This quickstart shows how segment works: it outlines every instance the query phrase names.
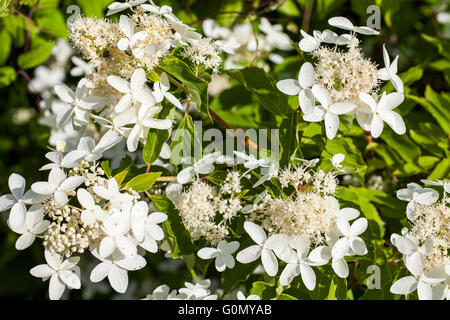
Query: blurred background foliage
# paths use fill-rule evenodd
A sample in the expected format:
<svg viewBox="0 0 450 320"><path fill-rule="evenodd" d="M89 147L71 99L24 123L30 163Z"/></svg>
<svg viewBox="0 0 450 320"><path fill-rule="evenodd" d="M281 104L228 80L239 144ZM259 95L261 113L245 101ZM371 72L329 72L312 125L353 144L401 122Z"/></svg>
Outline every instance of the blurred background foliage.
<svg viewBox="0 0 450 320"><path fill-rule="evenodd" d="M353 118L343 119L340 129L343 137L327 140L323 138L321 124L301 122L294 111L283 118L267 111L242 86L236 85L223 92L211 101L211 108L234 127L282 127L282 138L292 138L297 147L296 156L307 158L321 156L326 159L341 151L347 156L343 164L354 169L354 178L343 179L339 195L343 203L359 208L370 221L370 232L374 234L373 252L380 265L387 259L384 253L377 256L377 250L384 244L378 240L406 225L405 204L395 199L395 191L409 182L417 182L422 178L441 179L450 177L450 58L449 25L438 23L437 12L446 10L447 2L432 0L423 1L391 0L199 0L161 0L156 4L172 6L176 15L184 22L200 29L204 19L211 18L227 27L248 21L258 23L258 17L266 17L273 23L282 24L294 43L300 40L300 29L310 32L328 28L327 20L334 16L346 16L356 24L365 25L368 17L367 7L374 4L381 8L381 35L377 37L365 37L363 41L365 53L382 66L382 47L385 43L391 57L399 55L399 73L405 84L406 101L396 110L405 118L407 133L399 137L386 127L380 139L373 140L357 126L352 126ZM57 38L65 38L67 34L66 20L80 7L83 15L102 17L112 0L87 0L69 1L47 0L0 0L0 194L8 193L7 181L10 174L16 172L26 177L28 185L46 177L38 170L44 163L44 155L48 149L49 129L38 123L41 97L28 91L28 83L33 76L34 68L48 59ZM30 268L43 261L41 246L37 243L22 253L13 248L17 235L9 231L5 223L7 215L2 213L0 227L0 297L38 299L46 298L47 284L29 275ZM177 275L187 268L177 269L177 264L164 265L162 253L150 262L150 267L130 275L139 284L138 293L142 298L158 283L166 283L172 288L181 287L185 279ZM271 66L269 77L275 80L295 77L304 60L293 52L279 52L286 59L283 63ZM112 294L108 287L97 285L95 289L88 287L80 292L71 292L71 298L110 298ZM370 294L358 292L366 298L383 298L388 290L370 290ZM257 293L271 288L257 283L252 290ZM290 126L296 126L302 135L298 139L296 130L290 130ZM290 99L289 103L293 111L299 105ZM389 84L385 89L389 91L394 89Z"/></svg>

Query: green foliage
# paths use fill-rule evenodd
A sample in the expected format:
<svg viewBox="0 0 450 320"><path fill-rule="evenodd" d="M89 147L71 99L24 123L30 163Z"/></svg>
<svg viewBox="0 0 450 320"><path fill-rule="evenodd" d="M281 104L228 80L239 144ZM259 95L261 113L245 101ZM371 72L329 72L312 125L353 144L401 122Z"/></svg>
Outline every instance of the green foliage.
<svg viewBox="0 0 450 320"><path fill-rule="evenodd" d="M131 188L132 189L137 192L143 192L149 190L153 185L161 174L161 172L149 172L151 173L147 173L140 175L136 176L129 181L125 186L124 188L127 189Z"/></svg>

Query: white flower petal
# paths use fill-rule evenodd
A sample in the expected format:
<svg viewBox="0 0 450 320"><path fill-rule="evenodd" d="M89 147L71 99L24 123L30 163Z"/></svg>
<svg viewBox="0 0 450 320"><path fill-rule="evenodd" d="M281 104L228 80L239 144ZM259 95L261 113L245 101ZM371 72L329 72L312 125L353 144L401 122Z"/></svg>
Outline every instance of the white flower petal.
<svg viewBox="0 0 450 320"><path fill-rule="evenodd" d="M98 282L102 281L103 279L107 277L113 265L109 262L100 262L91 272L90 277L90 281L95 283Z"/></svg>
<svg viewBox="0 0 450 320"><path fill-rule="evenodd" d="M217 257L218 253L218 250L214 248L201 248L197 253L197 254L200 258L205 260L207 259L211 259Z"/></svg>
<svg viewBox="0 0 450 320"><path fill-rule="evenodd" d="M264 268L266 272L269 276L275 276L278 272L278 261L274 253L270 250L266 249L262 249L261 256L261 260Z"/></svg>
<svg viewBox="0 0 450 320"><path fill-rule="evenodd" d="M236 259L241 263L246 264L254 261L258 259L261 255L262 248L258 245L253 245L249 247L244 249L237 254Z"/></svg>
<svg viewBox="0 0 450 320"><path fill-rule="evenodd" d="M30 272L34 277L43 278L47 278L51 276L56 273L56 271L46 264L42 264L37 266L36 266L31 269Z"/></svg>
<svg viewBox="0 0 450 320"><path fill-rule="evenodd" d="M316 76L315 71L311 63L307 62L302 65L302 66L299 73L298 81L300 85L303 89L311 87L315 82L315 78Z"/></svg>
<svg viewBox="0 0 450 320"><path fill-rule="evenodd" d="M63 294L65 289L65 285L60 279L58 274L53 274L50 279L49 288L49 296L51 300L59 300Z"/></svg>
<svg viewBox="0 0 450 320"><path fill-rule="evenodd" d="M366 218L359 218L353 222L350 228L349 235L350 237L354 237L359 235L361 234L367 229L368 223Z"/></svg>
<svg viewBox="0 0 450 320"><path fill-rule="evenodd" d="M294 79L286 79L284 80L278 81L276 85L278 89L278 90L287 95L296 95L300 92L301 88L298 81Z"/></svg>
<svg viewBox="0 0 450 320"><path fill-rule="evenodd" d="M128 284L128 276L127 271L113 265L108 275L108 279L112 288L117 292L119 293L123 293L127 290Z"/></svg>
<svg viewBox="0 0 450 320"><path fill-rule="evenodd" d="M398 280L391 286L390 291L391 293L396 294L406 295L416 290L418 284L416 278L411 276L407 276Z"/></svg>
<svg viewBox="0 0 450 320"><path fill-rule="evenodd" d="M129 271L134 271L139 270L145 267L147 263L146 261L143 257L139 255L135 255L134 257L128 258L123 259L116 262L117 265L122 268Z"/></svg>
<svg viewBox="0 0 450 320"><path fill-rule="evenodd" d="M267 239L266 235L263 229L258 225L252 222L248 221L247 220L244 224L244 228L246 232L247 232L254 242L260 245L262 245Z"/></svg>
<svg viewBox="0 0 450 320"><path fill-rule="evenodd" d="M25 180L21 175L13 173L14 174L11 174L8 180L8 184L12 195L17 199L19 199L23 196L25 188L26 181Z"/></svg>
<svg viewBox="0 0 450 320"><path fill-rule="evenodd" d="M344 258L340 258L342 259L333 259L332 262L332 267L334 271L340 278L344 278L344 279L348 277L349 271L348 265Z"/></svg>
<svg viewBox="0 0 450 320"><path fill-rule="evenodd" d="M15 244L16 249L19 250L23 250L27 248L32 245L35 239L35 235L34 234L30 232L26 232L18 238Z"/></svg>
<svg viewBox="0 0 450 320"><path fill-rule="evenodd" d="M301 277L303 282L307 288L307 289L311 291L314 290L316 283L316 277L314 272L312 268L308 265L304 263L301 263L300 266Z"/></svg>

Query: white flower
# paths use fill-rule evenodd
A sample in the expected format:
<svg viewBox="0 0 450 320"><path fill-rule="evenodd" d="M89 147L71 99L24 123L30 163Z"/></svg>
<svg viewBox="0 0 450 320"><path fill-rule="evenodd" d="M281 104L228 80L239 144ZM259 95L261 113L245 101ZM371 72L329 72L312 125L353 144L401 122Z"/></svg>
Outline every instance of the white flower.
<svg viewBox="0 0 450 320"><path fill-rule="evenodd" d="M345 157L345 155L341 153L340 153L333 155L333 156L331 160L332 164L336 169L341 170L343 166L341 163L344 161Z"/></svg>
<svg viewBox="0 0 450 320"><path fill-rule="evenodd" d="M121 98L114 108L115 112L120 113L128 109L133 103L138 102L148 105L154 105L156 101L153 95L149 89L145 85L147 80L145 72L143 68L137 68L133 73L131 77L130 82L117 76L113 75L107 77L107 81L112 87L124 95Z"/></svg>
<svg viewBox="0 0 450 320"><path fill-rule="evenodd" d="M122 38L118 41L117 46L121 51L125 51L129 48L130 44L130 42L133 42L134 30L134 24L132 20L128 17L124 15L121 15L120 18L119 22L119 26L122 31L125 35L127 37L123 38Z"/></svg>
<svg viewBox="0 0 450 320"><path fill-rule="evenodd" d="M404 256L404 261L409 270L412 274L416 275L421 273L425 266L425 256L432 252L433 248L433 240L429 239L420 247L418 239L410 238L403 236L397 235L391 239L395 240L393 243Z"/></svg>
<svg viewBox="0 0 450 320"><path fill-rule="evenodd" d="M404 99L404 94L396 92L387 95L384 91L378 103L376 101L372 96L366 93L360 93L359 98L363 104L357 108L356 117L359 124L365 130L369 130L374 138L378 138L381 134L383 130L383 121L387 123L397 134L404 134L406 131L406 126L401 116L396 112L392 110L402 103Z"/></svg>
<svg viewBox="0 0 450 320"><path fill-rule="evenodd" d="M130 194L126 193L120 193L119 187L117 181L113 177L108 180L108 187L106 188L102 186L94 186L93 189L96 194L102 198L106 200L109 200L113 206L118 206L122 203L126 203L131 202L133 198Z"/></svg>
<svg viewBox="0 0 450 320"><path fill-rule="evenodd" d="M9 223L12 229L19 229L24 225L25 221L26 211L27 213L26 205L29 205L40 202L45 199L31 190L25 192L25 187L26 181L21 175L13 173L9 178L8 183L11 193L0 197L0 212L5 211L11 209L9 217Z"/></svg>
<svg viewBox="0 0 450 320"><path fill-rule="evenodd" d="M72 63L76 66L72 68L70 72L71 76L76 77L85 75L86 76L90 75L95 69L95 64L91 62L87 63L83 60L75 56L74 55L71 59Z"/></svg>
<svg viewBox="0 0 450 320"><path fill-rule="evenodd" d="M99 245L99 249L98 249L100 256L107 257L114 253L117 248L124 256L129 257L135 256L137 254L137 250L135 242L127 236L131 228L130 219L130 215L121 212L114 213L105 220L102 225L102 229L106 235L102 239Z"/></svg>
<svg viewBox="0 0 450 320"><path fill-rule="evenodd" d="M146 2L148 0L127 0L124 2L115 2L111 3L108 7L108 11L106 15L107 16L114 14L127 9L132 9L132 7L140 5Z"/></svg>
<svg viewBox="0 0 450 320"><path fill-rule="evenodd" d="M212 248L206 247L199 250L196 254L202 259L210 259L215 258L215 266L218 272L223 272L227 267L231 269L235 267L235 261L232 255L239 247L239 242L234 241L227 243L224 239L218 243L217 248Z"/></svg>
<svg viewBox="0 0 450 320"><path fill-rule="evenodd" d="M242 291L238 291L237 294L237 299L240 300L260 300L260 297L257 295L250 295L247 297L246 298Z"/></svg>
<svg viewBox="0 0 450 320"><path fill-rule="evenodd" d="M179 100L172 94L167 91L170 89L170 82L166 73L164 71L160 76L160 81L154 83L154 90L153 94L156 100L156 102L162 102L165 97L168 100L175 106L179 109L182 110L183 108Z"/></svg>
<svg viewBox="0 0 450 320"><path fill-rule="evenodd" d="M240 43L233 39L231 39L227 41L221 41L219 40L214 42L217 47L222 51L229 54L235 54L235 50L239 49L241 47L241 43Z"/></svg>
<svg viewBox="0 0 450 320"><path fill-rule="evenodd" d="M101 221L106 220L107 214L100 206L95 204L95 201L92 195L85 189L80 188L77 192L77 198L79 202L85 210L81 211L81 218L82 222L88 226L93 226L97 221Z"/></svg>
<svg viewBox="0 0 450 320"><path fill-rule="evenodd" d="M260 167L270 167L271 163L272 162L268 159L256 159L254 155L252 154L248 155L242 152L236 151L234 151L234 154L241 160L237 162L238 164L243 163L244 167L248 169L249 169L244 175L250 171L256 169Z"/></svg>
<svg viewBox="0 0 450 320"><path fill-rule="evenodd" d="M177 290L173 289L175 290L170 291L170 289L167 285L163 284L154 289L154 290L151 295L147 295L146 299L144 300L179 300L177 297Z"/></svg>
<svg viewBox="0 0 450 320"><path fill-rule="evenodd" d="M385 66L386 67L379 70L378 71L378 78L384 81L386 81L390 80L397 91L398 92L403 93L404 88L403 83L399 76L397 74L397 69L398 71L397 65L399 56L397 54L397 56L391 64L390 59L387 51L385 45L383 45L383 57Z"/></svg>
<svg viewBox="0 0 450 320"><path fill-rule="evenodd" d="M103 153L107 150L111 148L121 141L123 137L113 130L108 130L102 137L97 145L92 137L85 136L80 139L77 149L70 152L64 157L64 162L68 165L72 167L77 167L79 163L82 159L88 162L95 162L103 157Z"/></svg>
<svg viewBox="0 0 450 320"><path fill-rule="evenodd" d="M134 238L139 242L143 240L144 238L144 231L145 233L144 225L145 221L147 218L149 208L148 207L147 203L143 201L140 201L133 205L130 211L130 223L131 229L133 233Z"/></svg>
<svg viewBox="0 0 450 320"><path fill-rule="evenodd" d="M199 281L194 284L185 281L185 288L179 289L179 293L178 297L183 299L192 300L216 300L218 295L210 295L210 290L207 290L211 284L211 282L209 279Z"/></svg>
<svg viewBox="0 0 450 320"><path fill-rule="evenodd" d="M88 80L84 78L79 81L75 92L64 84L55 86L54 90L61 100L68 104L58 113L56 121L58 126L63 126L73 115L74 119L74 124L79 126L87 124L89 121L89 115L88 111L93 110L97 110L101 108L105 105L106 101L104 98L91 95L86 95Z"/></svg>
<svg viewBox="0 0 450 320"><path fill-rule="evenodd" d="M321 42L330 43L334 43L338 37L339 36L335 33L329 30L324 30L322 33L318 31L313 31L313 36L309 35L305 31L301 30L301 35L302 33L303 39L299 42L299 46L302 51L307 52L311 52L315 50L320 46Z"/></svg>
<svg viewBox="0 0 450 320"><path fill-rule="evenodd" d="M288 255L288 259L283 259L287 264L285 268L282 272L280 276L280 285L286 286L290 284L295 277L301 275L302 280L308 290L312 291L315 287L316 283L316 277L311 265L315 264L308 257L309 249L311 244L309 238L298 237L298 238L290 242L290 246L294 249L291 254Z"/></svg>
<svg viewBox="0 0 450 320"><path fill-rule="evenodd" d="M44 281L50 278L49 291L49 296L51 300L57 300L61 298L66 286L71 289L79 289L81 286L80 278L74 270L76 265L80 259L79 257L72 257L62 262L61 256L54 255L47 250L44 251L45 257L47 264L42 264L35 267L30 270L30 273L35 277L43 278Z"/></svg>
<svg viewBox="0 0 450 320"><path fill-rule="evenodd" d="M415 183L408 183L407 188L401 189L397 191L397 198L404 201L409 201L406 210L407 216L409 220L414 221L415 217L414 215L416 210L417 204L426 205L430 205L437 201L439 197L439 193L435 190L430 188L424 188L419 185Z"/></svg>
<svg viewBox="0 0 450 320"><path fill-rule="evenodd" d="M34 78L29 82L28 87L31 92L36 93L48 93L47 90L52 89L57 85L62 84L65 78L66 74L65 68L60 67L50 68L43 65L39 65L34 71Z"/></svg>
<svg viewBox="0 0 450 320"><path fill-rule="evenodd" d="M35 193L48 196L50 195L54 195L55 201L61 205L65 205L68 201L68 193L74 190L83 183L85 179L84 176L75 176L67 177L66 173L62 169L58 168L54 168L49 172L48 182L37 182L32 185L31 188Z"/></svg>
<svg viewBox="0 0 450 320"><path fill-rule="evenodd" d="M348 34L338 36L335 32L327 29L322 32L315 30L313 32L313 36L309 35L305 31L301 30L301 35L302 33L303 39L299 43L299 47L302 51L307 52L311 52L319 48L319 47L322 42L331 44L342 45L347 45L351 43L354 43L358 41L356 37L352 35Z"/></svg>
<svg viewBox="0 0 450 320"><path fill-rule="evenodd" d="M326 233L326 241L327 245L323 245L315 248L311 252L308 257L315 265L323 265L327 263L331 258L332 262L331 266L338 277L347 278L349 273L349 269L346 261L344 257L336 258L332 256L332 249L335 244L339 239L340 235L339 229L333 229ZM356 219L360 215L359 211L353 208L342 208L338 213L338 219L342 219L348 221ZM349 255L350 253L345 254Z"/></svg>
<svg viewBox="0 0 450 320"><path fill-rule="evenodd" d="M65 161L62 153L58 151L51 151L47 153L46 153L45 157L52 162L43 166L39 169L41 171L46 170L50 170L54 168L71 168L75 167L75 164L70 164Z"/></svg>
<svg viewBox="0 0 450 320"><path fill-rule="evenodd" d="M261 177L253 186L254 188L271 179L274 177L278 176L278 162L276 161L268 160L270 161L270 165L267 169L267 167L262 167L261 170Z"/></svg>
<svg viewBox="0 0 450 320"><path fill-rule="evenodd" d="M379 32L371 28L364 26L359 26L361 27L354 26L350 20L344 17L333 17L328 20L328 23L332 26L346 30L366 35L379 35Z"/></svg>
<svg viewBox="0 0 450 320"><path fill-rule="evenodd" d="M199 174L207 174L211 173L214 169L214 165L213 164L218 156L220 155L220 152L211 153L206 155L198 161L194 161L193 165L185 168L178 173L177 178L177 182L180 184L185 184L187 183L196 176L198 177ZM187 158L186 158L182 160L187 160Z"/></svg>
<svg viewBox="0 0 450 320"><path fill-rule="evenodd" d="M450 179L449 181L439 180L432 181L430 180L422 179L421 182L427 184L436 186L440 186L443 187L445 192L450 193Z"/></svg>
<svg viewBox="0 0 450 320"><path fill-rule="evenodd" d="M226 39L230 37L231 35L231 31L230 29L225 27L221 27L214 19L205 19L203 22L202 27L204 35L205 35L210 38L215 39Z"/></svg>
<svg viewBox="0 0 450 320"><path fill-rule="evenodd" d="M338 131L339 125L339 119L338 115L346 114L352 111L356 106L353 102L339 102L333 103L330 93L323 87L317 84L312 87L312 92L315 98L320 102L320 106L315 106L311 112L303 116L303 120L311 122L318 122L324 120L325 122L325 127L326 135L328 139L333 139Z"/></svg>
<svg viewBox="0 0 450 320"><path fill-rule="evenodd" d="M90 251L96 258L102 261L91 271L90 278L91 281L96 283L101 281L107 277L112 288L119 293L124 293L128 287L128 271L133 271L141 269L146 266L146 260L142 256L136 255L132 257L127 257L122 255L116 251L107 259L100 255L97 248Z"/></svg>
<svg viewBox="0 0 450 320"><path fill-rule="evenodd" d="M157 225L167 220L167 215L161 212L154 212L146 217L143 225L144 233L143 241L137 243L139 246L152 253L156 253L158 249L158 245L157 241L160 241L164 239L164 232L161 226Z"/></svg>
<svg viewBox="0 0 450 320"><path fill-rule="evenodd" d="M333 259L339 259L343 258L347 253L348 255L350 248L356 255L364 255L368 252L364 241L359 235L363 233L367 228L367 219L363 218L360 218L353 222L351 226L347 220L341 217L337 219L336 223L338 230L345 236L336 241L331 251Z"/></svg>
<svg viewBox="0 0 450 320"><path fill-rule="evenodd" d="M240 262L246 264L254 261L261 257L261 261L266 273L270 276L275 276L278 271L278 261L274 253L282 255L288 246L289 244L289 240L287 236L278 234L272 235L268 239L263 229L259 226L252 222L246 221L244 224L244 228L249 235L256 244L244 249L238 253L236 259Z"/></svg>
<svg viewBox="0 0 450 320"><path fill-rule="evenodd" d="M259 29L267 35L266 39L268 43L281 50L288 50L292 49L291 41L288 35L282 32L283 27L279 24L273 25L272 26L268 19L263 17L260 21Z"/></svg>
<svg viewBox="0 0 450 320"><path fill-rule="evenodd" d="M391 286L390 291L391 293L405 295L409 294L416 290L417 290L419 300L442 300L445 294L445 289L440 283L446 280L446 276L445 271L440 268L424 272L423 268L416 266L414 261L405 262L406 267L414 276L406 276L399 279Z"/></svg>
<svg viewBox="0 0 450 320"><path fill-rule="evenodd" d="M43 221L44 215L41 205L33 205L29 210L26 215L24 224L21 228L14 231L22 235L17 239L15 246L17 250L23 250L27 248L32 245L37 235L41 234L47 229L51 222L44 220Z"/></svg>
<svg viewBox="0 0 450 320"><path fill-rule="evenodd" d="M131 119L130 123L135 124L129 135L127 139L127 145L128 151L132 152L136 151L138 147L139 141L145 139L150 128L165 130L171 128L172 124L172 121L167 119L157 119L153 117L161 111L162 107L153 106L147 105L141 105L135 117Z"/></svg>
<svg viewBox="0 0 450 320"><path fill-rule="evenodd" d="M276 87L282 92L288 95L298 95L300 107L301 107L303 112L306 114L310 113L313 109L315 100L312 92L310 88L314 85L316 75L313 67L311 63L307 62L302 65L302 66L299 72L298 80L294 79L288 79L282 80L277 82Z"/></svg>

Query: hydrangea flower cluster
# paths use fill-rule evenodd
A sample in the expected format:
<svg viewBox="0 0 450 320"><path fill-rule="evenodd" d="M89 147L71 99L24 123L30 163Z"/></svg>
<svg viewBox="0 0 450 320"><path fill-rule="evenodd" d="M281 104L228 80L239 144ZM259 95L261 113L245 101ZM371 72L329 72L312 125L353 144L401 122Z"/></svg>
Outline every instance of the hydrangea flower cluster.
<svg viewBox="0 0 450 320"><path fill-rule="evenodd" d="M391 292L395 294L407 295L417 290L419 300L434 300L449 299L450 271L450 258L448 254L450 247L450 233L449 229L450 213L449 183L444 181L437 181L421 180L426 184L443 187L443 198L438 202L439 194L436 190L429 188L424 188L417 184L413 183L408 184L407 188L399 190L397 195L400 200L409 201L407 209L407 216L411 225L410 229L404 228L401 235L392 234L391 241L403 256L403 261L407 269L412 275L398 279L391 287Z"/></svg>
<svg viewBox="0 0 450 320"><path fill-rule="evenodd" d="M138 252L138 247L152 253L158 252L158 242L164 239L164 233L159 224L167 220L167 215L160 212L151 212L147 202L140 200L139 194L131 189L121 191L115 178L108 179L101 168L94 166L83 160L78 167L66 171L56 165L50 170L48 181L37 182L31 185L31 190L25 193L25 179L17 174L11 175L9 182L11 193L0 198L0 211L11 209L8 224L13 231L21 235L16 242L16 248L21 251L32 245L36 238L42 238L47 264L36 267L31 270L31 275L45 279L50 278L49 294L51 299L58 299L62 296L65 286L72 289L79 289L81 285L80 278L80 270L74 268L81 258L75 255L89 251L96 258L102 262L92 270L90 277L92 282L100 281L107 277L113 289L120 293L126 292L128 284L127 271L139 270L146 265L146 261ZM31 205L28 210L26 205Z"/></svg>
<svg viewBox="0 0 450 320"><path fill-rule="evenodd" d="M362 129L370 132L374 138L379 137L383 130L384 121L398 134L404 134L406 130L405 124L401 116L393 110L404 101L403 84L397 73L398 55L391 63L389 55L385 47L383 47L383 54L385 67L380 69L369 59L363 55L357 34L370 35L378 35L379 32L367 27L356 27L346 17L335 17L328 20L331 26L349 31L350 33L339 35L328 29L321 31L313 31L313 37L302 30L303 39L299 42L299 47L303 52L311 54L316 63L305 62L299 72L298 79L289 79L278 81L277 86L280 91L288 95L298 95L300 107L303 112L303 120L310 122L319 122L324 121L327 139L332 139L336 136L339 126L339 115L353 113ZM391 81L396 91L392 93L380 92L381 81ZM348 50L341 50L340 47L346 47Z"/></svg>

